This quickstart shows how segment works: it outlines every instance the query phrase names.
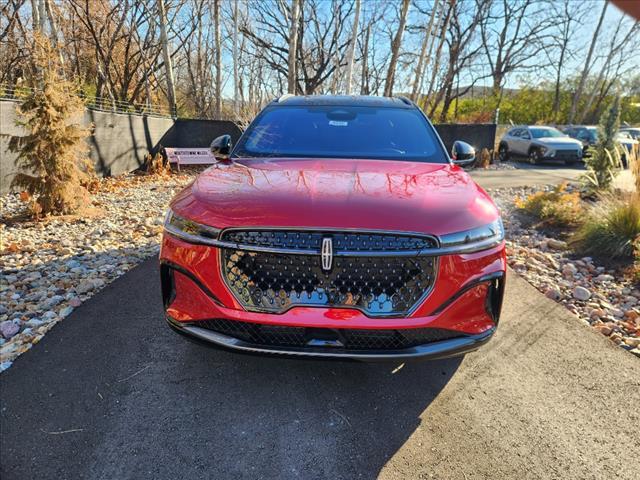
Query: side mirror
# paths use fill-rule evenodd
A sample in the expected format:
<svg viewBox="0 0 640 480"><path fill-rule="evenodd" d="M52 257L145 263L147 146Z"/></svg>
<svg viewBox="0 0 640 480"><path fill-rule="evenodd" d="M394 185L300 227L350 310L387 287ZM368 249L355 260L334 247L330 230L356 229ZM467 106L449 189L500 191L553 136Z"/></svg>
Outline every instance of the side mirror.
<svg viewBox="0 0 640 480"><path fill-rule="evenodd" d="M476 153L474 147L465 142L461 141L455 141L452 148L451 155L454 164L461 166L470 166L474 164L476 160Z"/></svg>
<svg viewBox="0 0 640 480"><path fill-rule="evenodd" d="M232 147L232 140L230 135L226 134L214 139L210 146L210 150L213 155L218 159L225 160L229 157Z"/></svg>

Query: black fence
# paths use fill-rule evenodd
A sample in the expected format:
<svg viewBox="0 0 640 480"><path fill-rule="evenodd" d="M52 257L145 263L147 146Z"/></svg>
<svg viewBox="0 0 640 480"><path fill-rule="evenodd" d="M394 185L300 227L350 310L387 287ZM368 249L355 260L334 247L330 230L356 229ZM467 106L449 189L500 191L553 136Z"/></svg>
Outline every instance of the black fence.
<svg viewBox="0 0 640 480"><path fill-rule="evenodd" d="M470 144L475 147L477 153L484 148L490 150L494 149L497 125L493 124L436 124L434 126L442 139L448 151L450 152L453 144L456 140L460 140Z"/></svg>
<svg viewBox="0 0 640 480"><path fill-rule="evenodd" d="M213 139L221 135L226 134L231 135L234 145L241 135L242 131L234 122L225 120L177 119L171 127L165 133L158 143L157 147L190 148L204 148L209 147Z"/></svg>

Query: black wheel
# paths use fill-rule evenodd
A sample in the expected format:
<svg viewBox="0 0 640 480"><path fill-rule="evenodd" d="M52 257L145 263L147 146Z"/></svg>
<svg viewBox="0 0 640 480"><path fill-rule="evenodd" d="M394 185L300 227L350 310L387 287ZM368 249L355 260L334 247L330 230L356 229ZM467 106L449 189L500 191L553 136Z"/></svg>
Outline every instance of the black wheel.
<svg viewBox="0 0 640 480"><path fill-rule="evenodd" d="M501 163L502 162L507 162L509 159L509 155L508 148L506 144L500 144L498 152L498 157Z"/></svg>
<svg viewBox="0 0 640 480"><path fill-rule="evenodd" d="M530 150L528 160L529 158L529 163L532 165L537 165L540 161L540 154L539 150L534 148Z"/></svg>

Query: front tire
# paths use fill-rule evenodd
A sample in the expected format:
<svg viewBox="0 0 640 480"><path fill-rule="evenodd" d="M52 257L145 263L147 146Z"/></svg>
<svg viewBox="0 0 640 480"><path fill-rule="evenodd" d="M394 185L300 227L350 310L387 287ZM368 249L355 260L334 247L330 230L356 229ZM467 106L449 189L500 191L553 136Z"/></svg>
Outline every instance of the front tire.
<svg viewBox="0 0 640 480"><path fill-rule="evenodd" d="M506 162L510 159L509 155L508 148L506 144L500 144L498 152L498 157L501 163L502 162Z"/></svg>

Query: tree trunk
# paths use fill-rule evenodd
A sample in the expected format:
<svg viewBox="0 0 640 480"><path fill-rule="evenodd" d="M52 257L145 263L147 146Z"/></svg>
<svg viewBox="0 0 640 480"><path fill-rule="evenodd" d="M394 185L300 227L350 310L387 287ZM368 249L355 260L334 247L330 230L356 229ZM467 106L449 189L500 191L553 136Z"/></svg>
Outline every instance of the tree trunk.
<svg viewBox="0 0 640 480"><path fill-rule="evenodd" d="M39 6L38 4L39 0L31 0L32 25L33 31L35 32L39 32L40 30Z"/></svg>
<svg viewBox="0 0 640 480"><path fill-rule="evenodd" d="M429 21L422 44L421 51L415 75L411 97L412 101L416 102L418 97L420 86L422 85L422 81L424 69L428 65L429 59L427 52L431 50L433 43L431 36L433 25L439 4L439 0L435 0L430 17Z"/></svg>
<svg viewBox="0 0 640 480"><path fill-rule="evenodd" d="M448 27L455 5L455 0L449 0L450 4L441 28L440 37L436 53L435 61L427 93L427 97L426 101L430 102L434 87L440 63L442 49L445 42L446 34ZM432 105L432 110L435 111L435 105ZM426 108L426 102L425 104L425 110Z"/></svg>
<svg viewBox="0 0 640 480"><path fill-rule="evenodd" d="M234 112L237 118L239 114L239 103L240 99L239 90L238 53L238 0L234 0L234 8L233 31L233 65L234 87Z"/></svg>
<svg viewBox="0 0 640 480"><path fill-rule="evenodd" d="M288 53L288 93L292 94L296 94L297 73L296 70L296 58L298 38L298 27L300 4L300 0L292 0L291 13Z"/></svg>
<svg viewBox="0 0 640 480"><path fill-rule="evenodd" d="M167 22L164 0L157 0L158 11L161 37L160 37L162 45L166 79L167 83L167 93L168 101L171 113L175 117L177 114L177 110L175 90L172 62L169 49L166 24Z"/></svg>
<svg viewBox="0 0 640 480"><path fill-rule="evenodd" d="M594 32L588 53L576 92L574 96L568 120L569 124L573 123L577 112L578 104L581 98L584 87L589 71L592 57L597 41L598 35L604 19L609 2L607 0L604 4L596 29Z"/></svg>
<svg viewBox="0 0 640 480"><path fill-rule="evenodd" d="M46 19L46 9L44 0L38 0L38 6L37 4L38 12L38 30L43 34L44 30Z"/></svg>
<svg viewBox="0 0 640 480"><path fill-rule="evenodd" d="M219 120L222 115L222 96L221 89L222 81L221 76L222 72L221 51L220 13L220 0L214 0L214 17L215 51L215 64L216 68L215 91L216 100L215 101L215 118Z"/></svg>
<svg viewBox="0 0 640 480"><path fill-rule="evenodd" d="M558 120L560 105L560 86L562 69L567 46L567 42L565 41L562 46L560 56L557 67L556 74L554 95L553 110L553 118L556 123Z"/></svg>
<svg viewBox="0 0 640 480"><path fill-rule="evenodd" d="M355 49L359 26L359 20L361 5L361 0L355 0L355 14L351 37L348 54L347 63L346 95L351 95L352 91L352 81L354 61Z"/></svg>
<svg viewBox="0 0 640 480"><path fill-rule="evenodd" d="M369 42L371 30L371 23L369 23L366 30L364 42L363 53L362 68L361 87L360 91L361 95L369 95L370 92L369 87L368 60L369 52Z"/></svg>
<svg viewBox="0 0 640 480"><path fill-rule="evenodd" d="M386 77L384 93L385 96L392 96L395 77L396 68L405 27L406 26L407 16L410 4L410 0L403 0L400 17L399 25L392 43L391 53L391 57Z"/></svg>

